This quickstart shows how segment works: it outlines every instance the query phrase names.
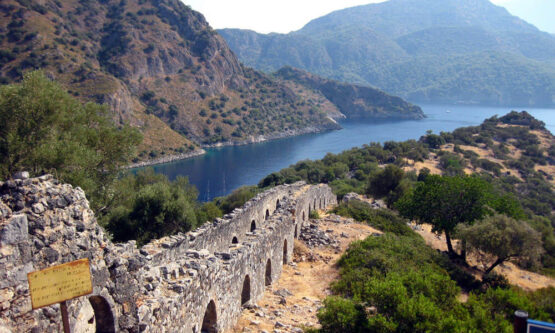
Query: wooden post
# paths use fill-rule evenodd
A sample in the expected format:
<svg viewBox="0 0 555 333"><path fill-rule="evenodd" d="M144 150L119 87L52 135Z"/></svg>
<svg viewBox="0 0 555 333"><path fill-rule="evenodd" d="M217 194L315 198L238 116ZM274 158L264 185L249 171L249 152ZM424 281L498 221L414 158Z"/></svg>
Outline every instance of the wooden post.
<svg viewBox="0 0 555 333"><path fill-rule="evenodd" d="M527 331L527 325L528 313L524 311L520 310L516 310L514 314L514 333L526 333Z"/></svg>
<svg viewBox="0 0 555 333"><path fill-rule="evenodd" d="M62 318L64 333L70 333L70 329L68 315L67 305L66 301L62 301L60 304L60 306Z"/></svg>

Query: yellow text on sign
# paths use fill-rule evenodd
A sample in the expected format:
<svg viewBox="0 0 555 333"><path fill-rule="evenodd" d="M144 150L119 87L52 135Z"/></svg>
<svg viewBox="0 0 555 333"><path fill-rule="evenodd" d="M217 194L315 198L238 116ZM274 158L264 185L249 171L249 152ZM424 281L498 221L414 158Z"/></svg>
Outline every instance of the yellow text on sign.
<svg viewBox="0 0 555 333"><path fill-rule="evenodd" d="M47 268L43 270L27 273L32 303L32 308L35 309L78 297L92 293L92 284L90 272L89 259L83 259L72 262Z"/></svg>

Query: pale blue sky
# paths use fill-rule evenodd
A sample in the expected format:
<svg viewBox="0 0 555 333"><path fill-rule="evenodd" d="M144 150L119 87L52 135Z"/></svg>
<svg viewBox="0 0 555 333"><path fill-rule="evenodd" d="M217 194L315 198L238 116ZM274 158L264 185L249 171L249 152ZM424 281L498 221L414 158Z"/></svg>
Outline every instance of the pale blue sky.
<svg viewBox="0 0 555 333"><path fill-rule="evenodd" d="M375 2L383 2L379 0L181 0L185 3L190 5L194 9L204 14L211 26L217 29L224 28L238 28L249 29L264 33L275 32L285 33L299 29L312 19L322 16L334 10ZM490 0L496 4L506 7L512 14L520 17L544 31L555 33L555 0Z"/></svg>

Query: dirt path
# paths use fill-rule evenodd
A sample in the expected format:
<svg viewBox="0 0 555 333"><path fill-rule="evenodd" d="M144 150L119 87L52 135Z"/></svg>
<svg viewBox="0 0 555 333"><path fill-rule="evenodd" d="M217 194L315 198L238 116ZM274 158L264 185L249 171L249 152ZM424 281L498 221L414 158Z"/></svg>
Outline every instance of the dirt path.
<svg viewBox="0 0 555 333"><path fill-rule="evenodd" d="M494 271L506 277L511 284L518 286L526 290L531 291L551 286L555 287L555 279L547 276L524 270L512 263L507 262L495 268ZM447 251L447 247L443 236L439 236L431 232L431 226L426 224L422 225L416 226L415 231L423 237L428 245L435 249L438 249L442 251ZM469 256L468 261L471 266L478 266L482 264L476 258ZM477 279L482 277L481 271L477 270L472 270L472 272Z"/></svg>
<svg viewBox="0 0 555 333"><path fill-rule="evenodd" d="M284 266L280 279L267 288L263 298L251 309L245 309L238 323L231 332L302 332L302 327L315 327L319 325L316 315L318 308L322 306L322 300L330 294L329 284L338 278L338 271L335 264L341 255L353 241L364 239L373 233L382 233L366 225L355 223L351 220L335 216L323 216L319 224L319 229L324 231L339 243L337 247L327 246L308 248L303 241L297 240L293 263Z"/></svg>

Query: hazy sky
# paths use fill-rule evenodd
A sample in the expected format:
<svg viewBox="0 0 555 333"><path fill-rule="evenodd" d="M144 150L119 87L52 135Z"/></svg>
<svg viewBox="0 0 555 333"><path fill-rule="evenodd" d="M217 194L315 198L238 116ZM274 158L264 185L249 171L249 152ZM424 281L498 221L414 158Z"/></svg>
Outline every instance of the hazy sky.
<svg viewBox="0 0 555 333"><path fill-rule="evenodd" d="M217 29L224 28L238 28L249 29L264 33L275 32L285 33L299 29L312 19L322 16L332 11L344 8L375 2L383 2L380 0L181 0L185 3L190 5L194 9L204 14L211 26ZM535 25L542 30L555 33L555 0L492 0L493 3L504 6L514 15L518 16Z"/></svg>

